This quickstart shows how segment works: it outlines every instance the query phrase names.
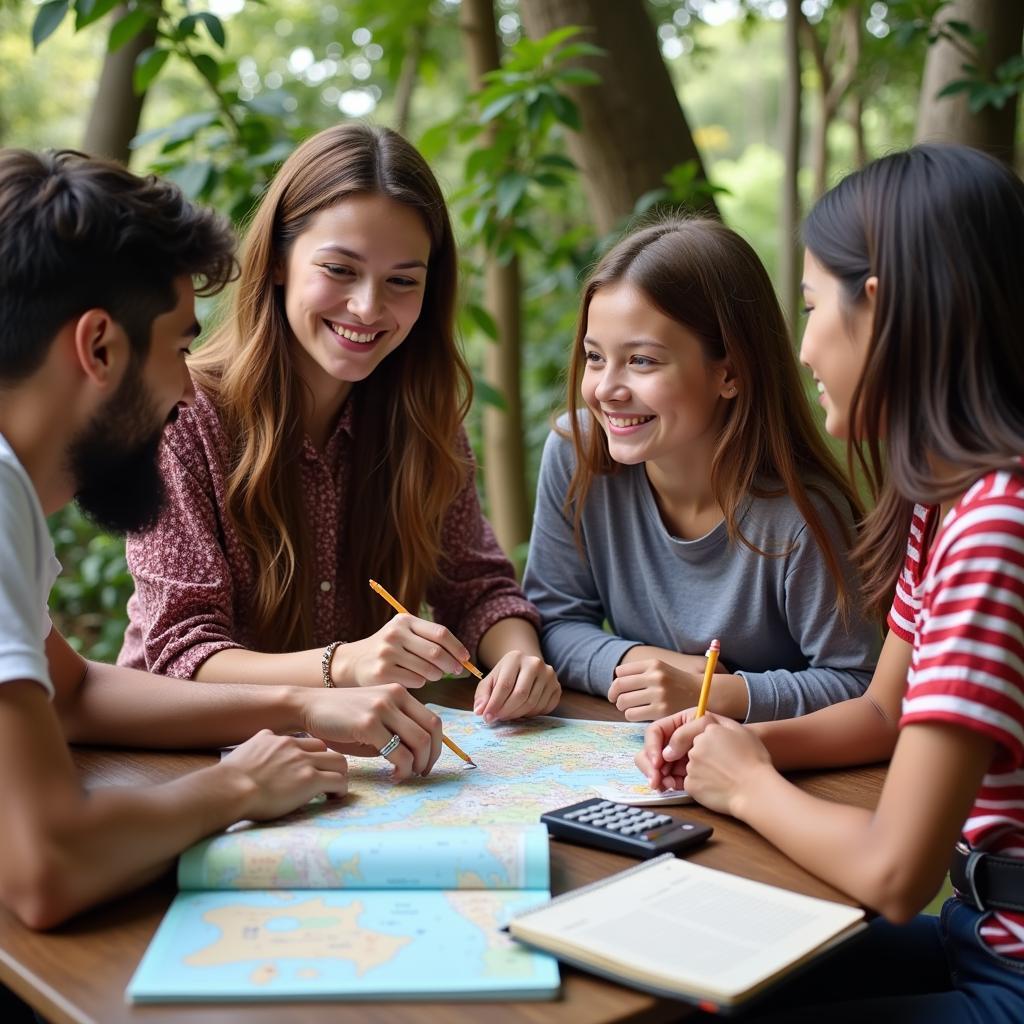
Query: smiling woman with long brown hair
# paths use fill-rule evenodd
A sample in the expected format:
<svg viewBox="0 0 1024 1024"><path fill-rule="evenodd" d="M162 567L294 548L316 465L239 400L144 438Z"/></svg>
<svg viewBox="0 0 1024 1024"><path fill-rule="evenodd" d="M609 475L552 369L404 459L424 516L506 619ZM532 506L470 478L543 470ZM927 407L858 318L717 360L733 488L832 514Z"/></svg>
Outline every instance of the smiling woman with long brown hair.
<svg viewBox="0 0 1024 1024"><path fill-rule="evenodd" d="M472 456L462 426L471 396L470 376L454 337L457 264L454 239L442 194L430 169L413 147L388 129L346 123L310 138L282 166L248 228L232 313L191 361L198 402L167 434L162 458L171 500L155 529L128 539L128 560L136 585L121 663L213 682L240 680L311 685L424 684L478 657L493 670L477 690L476 708L489 719L547 712L558 702L558 680L539 655L536 612L525 598L478 505ZM435 621L393 613L366 585L376 577L414 612L429 604Z"/></svg>
<svg viewBox="0 0 1024 1024"><path fill-rule="evenodd" d="M712 708L748 722L795 716L862 693L877 656L880 634L859 612L849 557L858 503L813 421L783 317L766 271L751 247L736 232L708 219L669 219L634 232L608 252L586 282L569 371L568 418L549 438L543 458L525 587L543 615L543 649L566 685L605 695L632 720L650 720L696 704L708 641L719 636L725 665L711 690Z"/></svg>

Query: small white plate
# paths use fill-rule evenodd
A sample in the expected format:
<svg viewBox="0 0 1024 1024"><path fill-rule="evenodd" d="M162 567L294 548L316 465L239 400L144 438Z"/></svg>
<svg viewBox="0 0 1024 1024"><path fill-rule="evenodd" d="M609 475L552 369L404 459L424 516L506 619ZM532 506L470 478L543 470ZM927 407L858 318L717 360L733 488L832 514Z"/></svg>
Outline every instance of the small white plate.
<svg viewBox="0 0 1024 1024"><path fill-rule="evenodd" d="M688 803L693 802L693 798L684 791L675 790L662 792L626 789L622 790L611 787L595 787L595 791L604 799L619 803L635 806L662 806Z"/></svg>

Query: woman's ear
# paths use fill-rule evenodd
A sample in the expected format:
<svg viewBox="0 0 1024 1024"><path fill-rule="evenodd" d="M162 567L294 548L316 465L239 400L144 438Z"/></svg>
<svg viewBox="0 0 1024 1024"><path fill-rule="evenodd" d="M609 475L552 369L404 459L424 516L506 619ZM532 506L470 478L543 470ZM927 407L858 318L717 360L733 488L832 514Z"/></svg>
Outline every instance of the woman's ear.
<svg viewBox="0 0 1024 1024"><path fill-rule="evenodd" d="M878 284L878 280L877 276L873 275L866 279L864 286L864 291L865 299L869 304L873 314L877 296Z"/></svg>
<svg viewBox="0 0 1024 1024"><path fill-rule="evenodd" d="M730 361L726 360L721 364L720 396L729 399L734 399L737 395L739 391L739 382Z"/></svg>

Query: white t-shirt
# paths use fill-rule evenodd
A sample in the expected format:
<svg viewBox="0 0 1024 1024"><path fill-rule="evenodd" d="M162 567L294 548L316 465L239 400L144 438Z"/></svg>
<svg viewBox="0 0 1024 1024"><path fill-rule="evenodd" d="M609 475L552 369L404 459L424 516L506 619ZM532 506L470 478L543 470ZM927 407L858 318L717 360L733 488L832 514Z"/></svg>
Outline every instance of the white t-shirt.
<svg viewBox="0 0 1024 1024"><path fill-rule="evenodd" d="M0 683L26 679L38 681L52 697L54 692L45 653L45 641L52 628L47 606L48 596L61 569L36 492L29 477L4 437L0 433Z"/></svg>

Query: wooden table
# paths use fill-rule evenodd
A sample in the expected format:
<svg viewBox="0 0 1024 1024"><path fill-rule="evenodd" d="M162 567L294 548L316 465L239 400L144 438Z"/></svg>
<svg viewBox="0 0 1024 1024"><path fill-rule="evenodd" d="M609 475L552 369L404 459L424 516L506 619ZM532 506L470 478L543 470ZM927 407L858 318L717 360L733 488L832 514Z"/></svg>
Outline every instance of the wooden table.
<svg viewBox="0 0 1024 1024"><path fill-rule="evenodd" d="M686 1005L653 997L562 967L562 998L552 1002L458 1003L267 1003L143 1006L126 1005L123 992L175 892L169 879L80 916L59 929L43 934L31 932L0 907L0 981L55 1024L120 1024L124 1022L214 1024L243 1021L258 1024L315 1024L322 1021L374 1024L423 1020L449 1024L470 1024L486 1017L488 1024L540 1021L604 1022L609 1021L650 1022L676 1020L688 1013ZM850 903L854 902L795 865L745 825L693 805L665 810L710 824L716 829L712 841L689 856L692 861L808 894ZM149 783L170 780L213 761L213 754L140 752L77 749L74 756L88 786ZM626 857L551 841L552 891L559 894L636 863ZM875 806L884 770L874 767L805 774L796 780L804 789L819 796L867 807ZM566 717L621 720L619 712L605 700L569 692L555 712ZM448 681L427 686L421 693L424 699L454 707L469 707L471 691L464 684Z"/></svg>

